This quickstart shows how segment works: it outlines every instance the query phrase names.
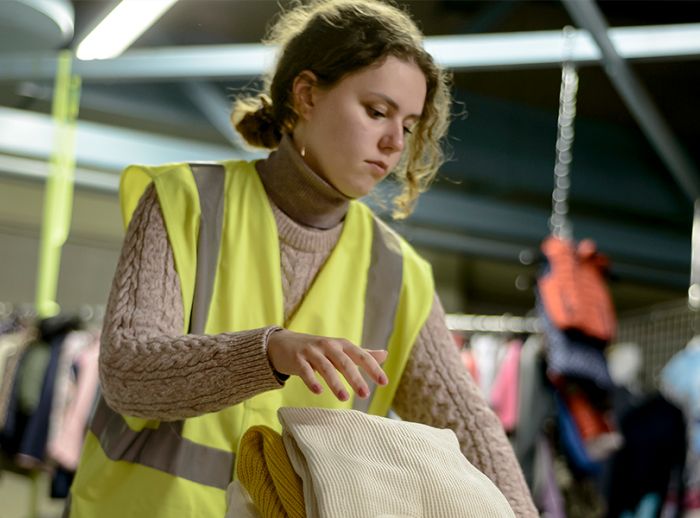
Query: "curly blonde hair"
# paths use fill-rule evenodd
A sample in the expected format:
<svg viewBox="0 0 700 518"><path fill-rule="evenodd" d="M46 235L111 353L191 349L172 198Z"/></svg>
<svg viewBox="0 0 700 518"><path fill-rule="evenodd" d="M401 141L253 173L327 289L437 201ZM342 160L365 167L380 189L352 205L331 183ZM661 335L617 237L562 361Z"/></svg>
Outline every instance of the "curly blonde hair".
<svg viewBox="0 0 700 518"><path fill-rule="evenodd" d="M276 67L265 76L261 94L236 98L231 118L235 128L250 146L273 149L278 146L284 132L291 133L298 119L292 100L292 83L299 73L308 69L315 74L321 87L330 88L346 76L378 63L391 56L416 64L426 77L427 91L423 112L413 132L406 140L406 150L393 174L403 188L394 199L393 218L402 219L410 215L420 194L427 189L445 158L442 143L448 129L451 100L450 86L451 78L447 71L437 65L423 47L423 35L408 14L395 6L376 0L314 0L305 5L297 1L291 9L284 11L270 29L263 43L275 45L280 49Z"/></svg>

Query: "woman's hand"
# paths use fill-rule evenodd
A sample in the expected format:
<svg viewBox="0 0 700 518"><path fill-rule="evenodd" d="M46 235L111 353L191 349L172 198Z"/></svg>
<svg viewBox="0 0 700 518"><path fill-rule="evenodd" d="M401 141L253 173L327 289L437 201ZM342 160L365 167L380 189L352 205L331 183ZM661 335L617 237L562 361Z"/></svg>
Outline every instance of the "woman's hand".
<svg viewBox="0 0 700 518"><path fill-rule="evenodd" d="M387 351L363 349L344 339L324 337L299 333L283 329L272 333L268 339L267 355L274 369L283 374L299 376L313 393L320 394L323 390L314 373L318 372L325 380L338 399L344 402L350 398L339 377L339 373L343 375L353 389L361 398L369 397L369 389L359 370L360 367L380 386L388 383L387 376L379 365L387 358Z"/></svg>

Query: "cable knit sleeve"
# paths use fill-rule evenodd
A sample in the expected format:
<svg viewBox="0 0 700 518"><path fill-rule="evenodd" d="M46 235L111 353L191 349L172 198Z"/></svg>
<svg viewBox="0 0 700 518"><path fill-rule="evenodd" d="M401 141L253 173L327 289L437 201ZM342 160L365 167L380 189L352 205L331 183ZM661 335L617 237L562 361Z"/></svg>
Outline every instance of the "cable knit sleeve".
<svg viewBox="0 0 700 518"><path fill-rule="evenodd" d="M479 389L463 366L446 324L444 310L436 295L431 312L414 346L393 402L394 409L402 419L421 423L440 428L451 428L458 437L463 454L478 469L491 479L508 500L517 517L537 517L538 515L518 462L498 418L488 406Z"/></svg>
<svg viewBox="0 0 700 518"><path fill-rule="evenodd" d="M217 411L261 393L281 386L273 371L266 354L267 338L278 327L269 327L247 331L214 335L182 335L183 311L180 284L154 186L150 186L141 198L127 231L110 294L103 328L99 361L100 382L105 400L114 410L126 415L161 420L175 420Z"/></svg>

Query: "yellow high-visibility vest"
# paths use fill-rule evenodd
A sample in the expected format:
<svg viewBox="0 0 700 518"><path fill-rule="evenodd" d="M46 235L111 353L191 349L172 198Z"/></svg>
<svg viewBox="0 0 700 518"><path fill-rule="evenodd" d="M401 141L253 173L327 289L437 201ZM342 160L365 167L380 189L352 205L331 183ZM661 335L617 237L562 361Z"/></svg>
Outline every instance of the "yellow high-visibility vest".
<svg viewBox="0 0 700 518"><path fill-rule="evenodd" d="M235 454L242 436L249 427L262 424L281 431L276 412L282 406L316 406L330 408L358 408L379 416L387 414L411 350L432 306L434 288L430 266L402 239L378 220L363 203L351 201L339 240L291 320L284 322L279 239L273 213L253 162L227 161L214 165L171 164L155 167L131 166L123 173L120 191L125 226L149 183L155 185L182 291L184 314L183 333L219 334L276 325L298 332L345 339L368 348L388 348L388 358L383 367L390 381L386 386L373 386L369 400L352 399L340 403L324 382L323 395L312 394L299 377L291 377L281 389L268 391L227 409L172 423L118 415L101 400L88 432L79 467L71 489L69 516L81 518L225 516L225 489L234 476Z"/></svg>

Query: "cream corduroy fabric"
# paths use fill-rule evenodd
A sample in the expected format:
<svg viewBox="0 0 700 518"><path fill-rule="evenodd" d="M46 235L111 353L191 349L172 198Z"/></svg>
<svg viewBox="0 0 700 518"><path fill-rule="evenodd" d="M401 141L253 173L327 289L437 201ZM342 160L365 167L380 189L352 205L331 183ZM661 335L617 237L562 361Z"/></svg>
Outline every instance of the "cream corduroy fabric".
<svg viewBox="0 0 700 518"><path fill-rule="evenodd" d="M406 517L424 518L515 517L506 499L494 484L462 455L456 436L451 430L369 415L357 411L313 408L282 408L277 413L283 428L283 440L292 465L303 482L307 518L373 518Z"/></svg>

